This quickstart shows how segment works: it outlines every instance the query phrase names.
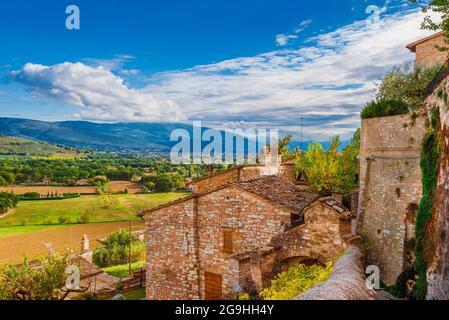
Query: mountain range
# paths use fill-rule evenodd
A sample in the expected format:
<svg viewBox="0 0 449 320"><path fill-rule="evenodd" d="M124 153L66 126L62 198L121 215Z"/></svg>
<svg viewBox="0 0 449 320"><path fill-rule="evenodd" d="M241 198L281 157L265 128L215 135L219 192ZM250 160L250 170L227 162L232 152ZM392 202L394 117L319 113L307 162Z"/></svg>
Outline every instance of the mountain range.
<svg viewBox="0 0 449 320"><path fill-rule="evenodd" d="M119 152L162 153L169 152L171 148L176 142L170 142L170 135L174 129L186 129L192 136L192 126L187 124L175 123L98 123L83 121L72 121L50 122L35 120L16 118L4 118L0 117L0 135L6 136L19 137L36 141L40 141L62 146L89 149L106 152ZM292 141L290 145L292 149L296 146L300 146L302 150L306 149L309 142ZM326 149L329 144L325 141L323 145Z"/></svg>

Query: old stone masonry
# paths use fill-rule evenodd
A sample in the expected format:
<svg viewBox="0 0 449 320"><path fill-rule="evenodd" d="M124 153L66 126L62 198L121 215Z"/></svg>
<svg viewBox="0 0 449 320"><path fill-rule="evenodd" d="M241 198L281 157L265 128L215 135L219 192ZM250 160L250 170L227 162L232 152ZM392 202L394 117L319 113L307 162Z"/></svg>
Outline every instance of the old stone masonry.
<svg viewBox="0 0 449 320"><path fill-rule="evenodd" d="M351 238L351 220L354 214L332 197L324 198L309 191L305 185L295 184L294 161L273 164L268 157L261 157L262 161L258 165L238 167L191 183L192 196L143 212L147 237L147 299L234 299L238 291L256 293L269 286L274 275L297 263L313 264L317 262L324 263L333 259L347 247L346 240Z"/></svg>

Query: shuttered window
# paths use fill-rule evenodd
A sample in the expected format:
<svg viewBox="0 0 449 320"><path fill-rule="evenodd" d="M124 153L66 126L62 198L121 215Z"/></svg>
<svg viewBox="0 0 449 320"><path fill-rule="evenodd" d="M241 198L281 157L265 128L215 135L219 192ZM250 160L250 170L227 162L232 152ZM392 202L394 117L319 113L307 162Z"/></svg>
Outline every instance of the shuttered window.
<svg viewBox="0 0 449 320"><path fill-rule="evenodd" d="M231 230L224 230L223 233L223 240L224 238L223 247L223 251L226 253L233 253L233 231Z"/></svg>

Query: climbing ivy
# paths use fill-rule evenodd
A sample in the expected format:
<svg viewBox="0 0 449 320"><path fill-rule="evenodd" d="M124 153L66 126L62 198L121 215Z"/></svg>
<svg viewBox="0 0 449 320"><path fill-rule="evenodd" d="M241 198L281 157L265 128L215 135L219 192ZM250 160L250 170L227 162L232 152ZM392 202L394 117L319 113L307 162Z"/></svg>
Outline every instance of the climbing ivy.
<svg viewBox="0 0 449 320"><path fill-rule="evenodd" d="M422 175L422 181L423 193L422 198L417 210L415 233L415 259L413 267L418 277L414 290L414 295L417 300L424 300L427 293L427 285L426 274L427 270L426 249L426 227L431 218L432 212L432 205L437 183L438 168L439 160L438 136L439 112L439 108L432 108L430 116L430 129L424 138L422 149L420 164Z"/></svg>
<svg viewBox="0 0 449 320"><path fill-rule="evenodd" d="M423 140L420 163L422 175L422 186L423 192L421 200L417 210L415 230L414 248L415 260L412 266L408 268L399 275L394 286L383 286L387 291L399 298L405 298L415 300L424 300L427 293L427 281L426 276L428 264L426 257L429 249L429 241L426 236L426 231L427 225L431 218L432 213L433 199L437 184L438 168L440 156L438 138L438 131L440 120L439 113L439 109L435 107L430 110L430 127ZM416 280L416 282L410 293L408 286L408 280Z"/></svg>

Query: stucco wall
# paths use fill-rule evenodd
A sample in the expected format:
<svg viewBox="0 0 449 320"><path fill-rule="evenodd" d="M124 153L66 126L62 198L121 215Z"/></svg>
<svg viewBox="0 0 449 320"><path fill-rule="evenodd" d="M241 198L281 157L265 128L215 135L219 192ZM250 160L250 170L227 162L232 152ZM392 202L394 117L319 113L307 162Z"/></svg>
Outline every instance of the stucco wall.
<svg viewBox="0 0 449 320"><path fill-rule="evenodd" d="M404 267L405 243L407 239L413 237L412 230L407 227L407 214L411 205L415 205L419 203L422 191L421 180L421 171L419 165L421 145L425 129L427 119L425 115L419 115L415 119L408 115L400 115L362 120L361 137L360 168L360 186L358 218L358 231L363 237L366 250L367 264L376 265L380 268L382 280L389 285L393 284Z"/></svg>

